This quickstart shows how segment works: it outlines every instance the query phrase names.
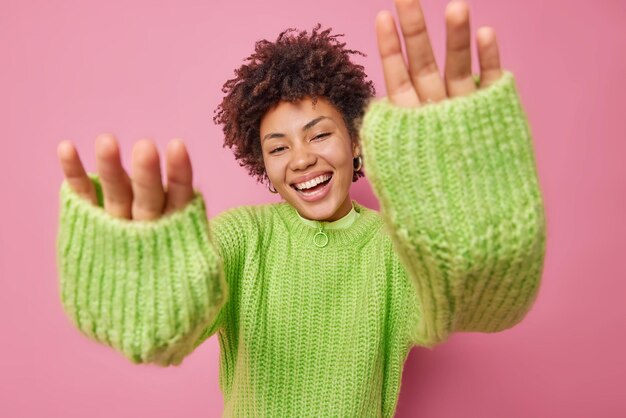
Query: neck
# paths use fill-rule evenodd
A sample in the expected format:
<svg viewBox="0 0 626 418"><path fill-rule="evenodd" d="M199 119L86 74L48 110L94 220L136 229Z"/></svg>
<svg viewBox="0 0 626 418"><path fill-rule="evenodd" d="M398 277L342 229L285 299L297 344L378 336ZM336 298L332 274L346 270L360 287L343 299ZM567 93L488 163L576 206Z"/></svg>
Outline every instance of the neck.
<svg viewBox="0 0 626 418"><path fill-rule="evenodd" d="M328 218L324 219L320 219L317 221L324 222L332 222L340 219L347 215L352 210L353 206L352 201L349 195L347 195L343 202L338 209L333 215Z"/></svg>

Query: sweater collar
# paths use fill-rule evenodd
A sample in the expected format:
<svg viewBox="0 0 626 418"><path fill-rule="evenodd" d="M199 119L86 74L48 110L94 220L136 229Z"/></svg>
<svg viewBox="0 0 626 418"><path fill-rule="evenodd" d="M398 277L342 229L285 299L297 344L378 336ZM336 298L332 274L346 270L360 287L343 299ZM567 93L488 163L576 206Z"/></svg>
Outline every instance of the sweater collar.
<svg viewBox="0 0 626 418"><path fill-rule="evenodd" d="M327 222L322 222L314 220L307 219L303 217L294 209L294 210L302 222L306 224L315 228L319 227L319 223L323 224L324 229L327 230L347 228L351 226L360 214L356 211L354 207L354 202L352 204L350 212L341 218L335 221Z"/></svg>
<svg viewBox="0 0 626 418"><path fill-rule="evenodd" d="M382 227L383 222L377 211L365 207L353 200L353 209L357 215L348 215L356 217L348 227L338 228L327 228L328 222L311 221L305 223L294 207L284 201L271 205L283 221L290 235L295 241L319 250L328 250L328 248L343 248L347 246L352 246L367 242L372 235ZM349 222L342 219L334 222Z"/></svg>

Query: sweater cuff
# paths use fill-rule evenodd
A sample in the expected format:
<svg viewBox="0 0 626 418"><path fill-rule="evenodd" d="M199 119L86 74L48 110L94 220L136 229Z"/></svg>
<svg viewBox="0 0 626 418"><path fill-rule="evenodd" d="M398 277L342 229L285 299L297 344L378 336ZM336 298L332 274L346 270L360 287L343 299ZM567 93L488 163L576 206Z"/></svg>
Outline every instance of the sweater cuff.
<svg viewBox="0 0 626 418"><path fill-rule="evenodd" d="M434 228L445 234L474 234L467 222L489 224L509 215L511 209L522 206L535 212L526 215L537 217L542 207L530 130L516 90L513 74L506 70L498 81L467 96L457 97L416 108L403 108L391 104L386 97L371 103L365 116L361 130L365 169L373 189L391 219L408 227Z"/></svg>
<svg viewBox="0 0 626 418"><path fill-rule="evenodd" d="M155 363L163 366L180 364L182 358L194 348L193 344L207 326L213 321L227 297L227 289L218 252L210 240L203 196L196 190L192 201L184 208L155 220L139 221L116 218L106 212L102 205L102 188L97 175L88 174L97 190L98 207L74 192L65 180L60 187L60 219L57 240L57 266L60 278L60 298L65 312L77 328L88 337L114 348L134 363Z"/></svg>
<svg viewBox="0 0 626 418"><path fill-rule="evenodd" d="M361 130L365 170L373 189L380 202L383 217L416 286L424 317L418 328L418 338L427 342L443 341L451 331L496 331L508 328L520 321L532 304L537 293L545 245L545 219L529 125L518 96L512 72L506 72L493 84L470 94L415 108L393 106L386 98L372 101L365 116Z"/></svg>

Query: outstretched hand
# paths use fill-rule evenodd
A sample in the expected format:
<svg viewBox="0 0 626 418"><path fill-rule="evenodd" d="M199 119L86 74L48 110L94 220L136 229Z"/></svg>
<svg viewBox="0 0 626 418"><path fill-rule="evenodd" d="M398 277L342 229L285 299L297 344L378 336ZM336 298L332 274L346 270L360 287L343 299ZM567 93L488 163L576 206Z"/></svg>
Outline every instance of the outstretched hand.
<svg viewBox="0 0 626 418"><path fill-rule="evenodd" d="M454 0L447 5L445 14L447 31L446 52L446 64L443 80L436 63L427 31L426 21L422 12L419 0L395 0L396 7L408 57L408 70L402 52L400 40L393 17L389 11L380 11L376 18L376 31L388 98L391 103L403 107L418 107L431 102L438 102L447 98L469 95L477 89L472 73L471 60L471 37L468 4L463 0ZM486 87L494 83L502 74L495 32L491 27L482 27L478 29L476 39L480 65L480 88Z"/></svg>
<svg viewBox="0 0 626 418"><path fill-rule="evenodd" d="M169 143L167 149L167 189L164 190L161 178L160 160L156 146L150 140L140 140L134 146L132 156L132 179L126 172L121 164L119 148L116 139L110 134L101 134L96 140L96 161L99 178L103 191L104 208L107 213L117 218L139 220L156 220L164 215L185 207L194 197L192 181L192 169L189 157L183 142L175 139ZM66 179L71 189L93 204L97 205L96 191L82 164L78 154L71 141L65 140L58 144L57 155Z"/></svg>

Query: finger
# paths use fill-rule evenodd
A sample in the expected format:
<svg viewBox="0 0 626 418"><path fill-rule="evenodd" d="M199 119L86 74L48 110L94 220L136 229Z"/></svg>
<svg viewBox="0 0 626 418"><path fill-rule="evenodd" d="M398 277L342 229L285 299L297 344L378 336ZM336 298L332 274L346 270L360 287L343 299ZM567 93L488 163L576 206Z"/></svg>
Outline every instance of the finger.
<svg viewBox="0 0 626 418"><path fill-rule="evenodd" d="M96 206L98 205L97 196L95 187L85 171L77 151L70 140L64 140L57 146L57 155L65 177L71 189L82 197L86 199Z"/></svg>
<svg viewBox="0 0 626 418"><path fill-rule="evenodd" d="M131 219L131 207L133 198L131 185L129 177L121 164L119 148L115 139L111 134L100 134L96 140L96 158L98 174L101 180L104 198L104 207L107 213L115 217L126 219Z"/></svg>
<svg viewBox="0 0 626 418"><path fill-rule="evenodd" d="M484 88L492 84L499 79L502 74L501 63L500 65L499 51L495 31L489 27L481 27L477 33L477 41L481 75L480 80L480 88Z"/></svg>
<svg viewBox="0 0 626 418"><path fill-rule="evenodd" d="M445 73L447 93L449 97L468 95L476 90L476 86L471 71L471 41L469 15L469 7L464 1L458 0L449 3L446 9L446 23L447 31L446 54L446 66Z"/></svg>
<svg viewBox="0 0 626 418"><path fill-rule="evenodd" d="M133 148L132 159L132 188L134 197L132 207L132 218L136 220L152 220L160 218L163 213L165 198L161 176L160 161L158 151L155 145L150 140L144 139L137 142Z"/></svg>
<svg viewBox="0 0 626 418"><path fill-rule="evenodd" d="M170 213L185 207L194 197L192 168L189 156L182 140L178 139L174 139L168 144L167 151L167 192L166 207L164 213Z"/></svg>
<svg viewBox="0 0 626 418"><path fill-rule="evenodd" d="M378 47L381 59L387 92L387 95L390 102L397 105L407 107L413 107L418 106L420 102L416 91L409 76L402 52L400 40L396 28L394 20L390 12L386 11L380 11L376 17L376 31L378 43Z"/></svg>
<svg viewBox="0 0 626 418"><path fill-rule="evenodd" d="M402 32L404 37L408 60L410 77L421 102L431 100L436 102L446 98L446 89L434 57L426 26L426 22L421 8L419 0L396 0L396 6Z"/></svg>

